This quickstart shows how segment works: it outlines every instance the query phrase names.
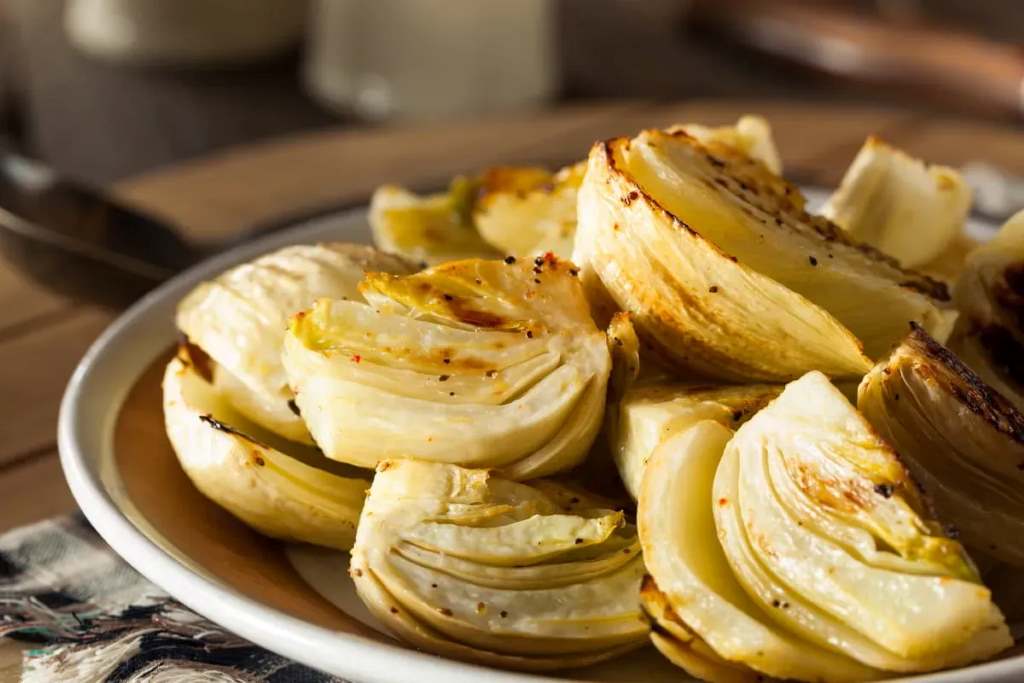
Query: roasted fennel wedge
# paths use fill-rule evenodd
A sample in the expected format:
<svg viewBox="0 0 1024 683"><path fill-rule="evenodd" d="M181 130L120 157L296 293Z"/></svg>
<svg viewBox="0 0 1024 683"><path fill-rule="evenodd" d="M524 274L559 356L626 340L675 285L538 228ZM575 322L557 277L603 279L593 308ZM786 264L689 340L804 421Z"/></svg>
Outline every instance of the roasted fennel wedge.
<svg viewBox="0 0 1024 683"><path fill-rule="evenodd" d="M163 381L163 403L166 432L183 469L199 491L258 532L279 539L304 542L344 550L351 548L366 491L371 483L361 476L343 477L309 465L269 444L274 435L256 435L260 430L238 412L207 375L208 363L198 358L196 352L183 345L177 357L167 365ZM285 444L291 452L311 450L296 444Z"/></svg>
<svg viewBox="0 0 1024 683"><path fill-rule="evenodd" d="M489 471L421 461L397 460L378 464L352 552L350 571L358 594L370 611L397 635L417 648L451 657L517 669L538 670L574 667L608 659L645 643L649 625L639 609L638 592L644 571L635 530L620 511L605 509L578 492L559 496L559 485L551 481L532 486L501 479Z"/></svg>
<svg viewBox="0 0 1024 683"><path fill-rule="evenodd" d="M482 175L479 195L473 209L473 220L483 239L503 253L526 257L550 252L567 259L572 254L576 228L576 195L587 165L581 162L552 173L540 168L524 167L500 167L489 169Z"/></svg>
<svg viewBox="0 0 1024 683"><path fill-rule="evenodd" d="M311 310L293 317L284 347L283 361L300 410L316 442L328 457L368 468L388 458L412 458L470 466L499 468L509 479L528 479L568 469L582 461L602 422L610 361L605 335L594 325L573 265L551 257L517 261L510 257L504 261L471 260L449 263L409 276L370 273L361 288L369 303L321 300Z"/></svg>
<svg viewBox="0 0 1024 683"><path fill-rule="evenodd" d="M866 376L859 389L858 407L879 433L896 448L914 476L929 494L941 519L955 526L967 548L1024 568L1024 548L1020 542L1024 535L1024 417L1014 406L920 328L915 328L897 349Z"/></svg>
<svg viewBox="0 0 1024 683"><path fill-rule="evenodd" d="M446 192L420 196L400 187L388 185L378 188L371 199L369 218L375 244L379 249L406 257L412 261L433 264L459 259L496 257L498 253L481 238L472 221L472 211L479 185L478 181L459 176L453 179Z"/></svg>
<svg viewBox="0 0 1024 683"><path fill-rule="evenodd" d="M856 681L877 679L887 672L920 672L962 665L994 655L1012 644L1006 624L961 546L926 516L919 491L897 456L821 373L813 372L789 384L779 396L734 433L716 422L703 421L660 445L647 464L639 500L638 525L646 565L666 603L684 627L722 659L770 676L810 681ZM676 648L687 648L686 638L666 630Z"/></svg>
<svg viewBox="0 0 1024 683"><path fill-rule="evenodd" d="M713 420L734 429L781 392L781 385L756 384L736 385L681 383L645 356L642 366L640 343L628 313L620 312L614 314L607 330L612 363L605 420L605 435L614 467L602 476L620 480L628 494L636 501L647 460L658 445L675 434L702 420ZM592 456L588 461L592 476L601 476L600 457Z"/></svg>
<svg viewBox="0 0 1024 683"><path fill-rule="evenodd" d="M572 252L576 223L576 197L586 164L578 163L553 173L543 168L503 166L488 168L472 179L457 176L446 192L421 196L395 186L383 186L376 191L371 204L370 219L377 247L432 264L467 258L492 258L499 255L532 256L547 253L568 257Z"/></svg>
<svg viewBox="0 0 1024 683"><path fill-rule="evenodd" d="M195 288L178 305L176 322L179 329L217 363L218 370L215 380L220 390L241 413L261 426L291 440L310 444L310 437L301 419L288 404L292 396L279 358L289 315L310 306L319 296L362 300L357 288L366 269L398 273L411 272L414 268L401 258L360 245L336 243L287 247L233 268Z"/></svg>
<svg viewBox="0 0 1024 683"><path fill-rule="evenodd" d="M670 437L703 420L711 420L735 429L781 392L781 386L761 384L741 385L721 385L639 382L627 390L615 408L616 422L610 426L611 449L619 474L626 489L634 499L638 497L644 469L647 461L658 445Z"/></svg>
<svg viewBox="0 0 1024 683"><path fill-rule="evenodd" d="M955 300L961 314L949 347L991 387L1015 404L1018 410L1024 411L1024 292L1024 210L1009 218L994 239L970 252L955 288Z"/></svg>
<svg viewBox="0 0 1024 683"><path fill-rule="evenodd" d="M815 368L833 377L859 377L904 334L908 321L916 321L943 339L954 324L955 312L942 308L949 296L943 284L904 269L872 248L850 241L833 223L806 213L799 190L731 146L713 140L704 144L684 132L645 131L631 140L618 139L594 145L579 197L577 238L574 255L597 310L605 310L607 299L632 314L641 336L676 368L730 381L775 381L795 378Z"/></svg>
<svg viewBox="0 0 1024 683"><path fill-rule="evenodd" d="M781 157L776 147L770 126L766 119L757 115L742 115L734 125L711 127L699 124L683 124L669 128L668 131L681 130L703 143L717 143L731 146L737 151L761 163L774 174L781 175L782 171Z"/></svg>
<svg viewBox="0 0 1024 683"><path fill-rule="evenodd" d="M845 230L855 239L873 246L909 267L920 267L930 263L950 247L962 232L972 198L971 190L959 172L952 168L924 163L874 137L869 137L847 171L839 186L822 209L823 214Z"/></svg>

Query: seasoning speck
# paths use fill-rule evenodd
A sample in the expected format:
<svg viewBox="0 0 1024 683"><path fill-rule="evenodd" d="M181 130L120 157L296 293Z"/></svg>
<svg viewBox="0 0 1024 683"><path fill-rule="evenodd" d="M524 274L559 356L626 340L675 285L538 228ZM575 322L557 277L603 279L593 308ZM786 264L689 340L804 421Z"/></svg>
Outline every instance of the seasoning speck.
<svg viewBox="0 0 1024 683"><path fill-rule="evenodd" d="M713 285L709 287L709 292L712 293L717 293L719 290L718 286L714 285Z"/></svg>
<svg viewBox="0 0 1024 683"><path fill-rule="evenodd" d="M454 300L453 296L449 294L444 294L443 296L444 300L449 301L449 302Z"/></svg>
<svg viewBox="0 0 1024 683"><path fill-rule="evenodd" d="M885 498L890 498L893 494L894 490L892 485L883 483L881 484L877 484L874 488L875 492Z"/></svg>
<svg viewBox="0 0 1024 683"><path fill-rule="evenodd" d="M441 607L443 608L438 608L438 612L444 616L450 617L453 615L452 611L448 608Z"/></svg>
<svg viewBox="0 0 1024 683"><path fill-rule="evenodd" d="M508 616L508 612L504 610L503 609L500 613L500 615L502 618L506 618Z"/></svg>
<svg viewBox="0 0 1024 683"><path fill-rule="evenodd" d="M813 256L809 256L809 262L811 266L816 266L818 263L817 258Z"/></svg>
<svg viewBox="0 0 1024 683"><path fill-rule="evenodd" d="M513 256L507 256L504 260L505 263L511 265L516 263L516 258Z"/></svg>
<svg viewBox="0 0 1024 683"><path fill-rule="evenodd" d="M527 330L526 333L527 338L533 338L534 335L533 334L532 330Z"/></svg>
<svg viewBox="0 0 1024 683"><path fill-rule="evenodd" d="M444 382L450 379L450 375L445 374L441 374L438 379L440 382Z"/></svg>

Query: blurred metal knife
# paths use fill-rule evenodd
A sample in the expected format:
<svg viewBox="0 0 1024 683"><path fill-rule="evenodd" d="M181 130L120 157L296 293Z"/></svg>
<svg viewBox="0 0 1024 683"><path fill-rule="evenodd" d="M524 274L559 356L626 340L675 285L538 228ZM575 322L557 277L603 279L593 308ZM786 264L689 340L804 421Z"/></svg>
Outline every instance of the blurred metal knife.
<svg viewBox="0 0 1024 683"><path fill-rule="evenodd" d="M202 248L184 241L172 225L128 207L99 191L61 177L44 165L13 153L0 154L0 248L9 262L41 285L73 298L116 308L125 307L151 288L221 247Z"/></svg>

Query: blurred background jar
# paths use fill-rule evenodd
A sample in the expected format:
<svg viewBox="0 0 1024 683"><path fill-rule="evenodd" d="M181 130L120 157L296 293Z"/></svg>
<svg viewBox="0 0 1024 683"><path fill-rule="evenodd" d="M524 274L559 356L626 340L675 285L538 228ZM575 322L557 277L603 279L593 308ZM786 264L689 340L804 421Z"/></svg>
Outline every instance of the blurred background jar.
<svg viewBox="0 0 1024 683"><path fill-rule="evenodd" d="M552 0L517 0L506 2L463 0L313 0L303 77L312 95L331 108L372 120L431 120L524 108L544 103L554 95L559 81L555 45L556 9Z"/></svg>
<svg viewBox="0 0 1024 683"><path fill-rule="evenodd" d="M65 28L70 42L86 54L107 60L127 63L165 66L244 63L276 55L296 44L303 34L307 4L304 0L69 0L64 16Z"/></svg>

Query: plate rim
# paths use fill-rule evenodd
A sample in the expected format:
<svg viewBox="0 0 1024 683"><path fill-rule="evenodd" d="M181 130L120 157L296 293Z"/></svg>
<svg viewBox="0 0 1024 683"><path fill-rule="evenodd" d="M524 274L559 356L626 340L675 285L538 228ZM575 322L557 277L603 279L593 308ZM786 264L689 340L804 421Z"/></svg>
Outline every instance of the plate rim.
<svg viewBox="0 0 1024 683"><path fill-rule="evenodd" d="M169 336L161 347L142 349L143 342L131 339L161 307L167 307L195 284L231 266L271 250L292 244L321 241L328 226L344 234L366 229L367 205L321 215L221 253L184 271L152 291L119 315L90 346L71 376L60 405L57 438L61 466L76 503L105 542L136 571L197 613L266 649L327 673L353 679L353 683L393 683L402 679L417 683L476 683L483 674L496 683L554 682L566 680L530 673L503 670L442 657L398 644L383 643L357 634L340 634L270 607L184 565L137 526L113 499L108 487L117 485L100 471L103 463L112 460L114 422L128 390L148 362L165 349ZM1024 654L943 672L914 676L910 679L930 683L964 683L981 680L997 683L1014 681L1024 674ZM135 361L136 370L123 368L119 354L136 345L135 355L149 359ZM161 335L163 327L173 330L173 323L168 319L150 334ZM97 389L112 387L117 389L103 393Z"/></svg>

